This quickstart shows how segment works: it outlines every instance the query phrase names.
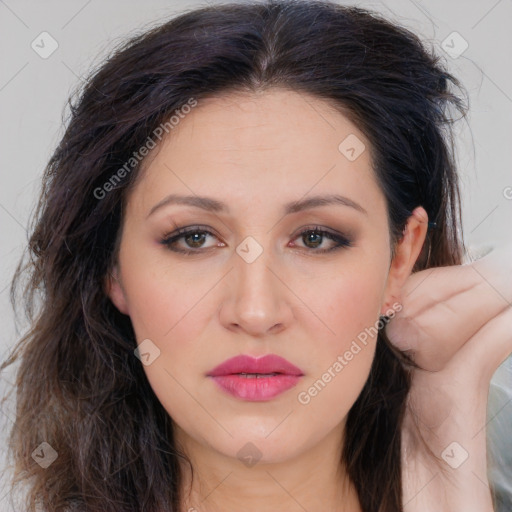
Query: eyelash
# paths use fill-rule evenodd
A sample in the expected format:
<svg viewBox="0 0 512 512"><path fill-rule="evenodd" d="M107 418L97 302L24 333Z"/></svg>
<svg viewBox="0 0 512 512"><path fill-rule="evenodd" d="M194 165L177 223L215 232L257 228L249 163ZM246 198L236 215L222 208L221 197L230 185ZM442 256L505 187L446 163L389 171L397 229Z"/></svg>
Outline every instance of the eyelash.
<svg viewBox="0 0 512 512"><path fill-rule="evenodd" d="M199 226L193 226L195 227L181 228L169 234L164 235L160 242L162 245L166 246L169 250L186 255L197 254L215 248L211 247L204 249L192 249L188 250L184 249L179 249L171 246L179 240L190 234L206 234L216 236L210 231ZM351 247L353 242L345 236L338 235L323 229L317 226L312 227L308 227L299 233L294 239L298 238L307 233L316 233L337 243L335 246L329 249L320 249L320 250L312 248L306 252L327 253L344 248Z"/></svg>

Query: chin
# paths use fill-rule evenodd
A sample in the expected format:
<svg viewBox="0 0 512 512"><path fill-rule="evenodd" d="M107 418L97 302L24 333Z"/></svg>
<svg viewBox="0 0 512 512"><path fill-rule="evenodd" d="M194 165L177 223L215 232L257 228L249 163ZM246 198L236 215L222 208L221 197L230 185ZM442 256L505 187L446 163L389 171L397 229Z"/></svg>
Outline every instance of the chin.
<svg viewBox="0 0 512 512"><path fill-rule="evenodd" d="M276 432L271 433L269 437L268 432L264 435L251 434L249 429L246 429L244 435L236 436L225 440L225 444L215 446L214 442L211 445L225 456L238 459L241 463L250 468L256 464L260 466L263 464L276 464L288 461L298 456L308 448L306 439L295 439L288 435L288 431L284 430L279 434Z"/></svg>

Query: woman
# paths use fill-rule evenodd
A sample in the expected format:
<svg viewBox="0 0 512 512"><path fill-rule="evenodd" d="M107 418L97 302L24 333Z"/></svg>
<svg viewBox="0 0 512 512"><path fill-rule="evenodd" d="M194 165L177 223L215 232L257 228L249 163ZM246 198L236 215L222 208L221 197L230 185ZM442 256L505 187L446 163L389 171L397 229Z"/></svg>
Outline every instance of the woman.
<svg viewBox="0 0 512 512"><path fill-rule="evenodd" d="M48 165L31 240L27 290L29 305L40 291L42 300L29 332L8 364L19 357L17 424L12 436L18 481L30 480L26 510L164 511L305 510L361 511L492 510L492 496L486 476L485 415L489 378L510 352L510 310L485 289L485 259L462 267L458 183L450 144L451 107L465 114L464 102L449 89L458 83L410 32L366 11L325 2L275 2L227 4L190 11L125 44L91 77L74 106L66 133Z"/></svg>

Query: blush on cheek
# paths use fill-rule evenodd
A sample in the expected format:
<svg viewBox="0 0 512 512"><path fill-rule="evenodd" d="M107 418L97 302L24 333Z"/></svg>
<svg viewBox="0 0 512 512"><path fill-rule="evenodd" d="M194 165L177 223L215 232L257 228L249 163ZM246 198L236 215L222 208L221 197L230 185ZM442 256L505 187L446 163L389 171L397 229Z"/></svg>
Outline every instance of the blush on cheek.
<svg viewBox="0 0 512 512"><path fill-rule="evenodd" d="M356 338L359 334L368 330L375 326L379 319L379 315L381 304L380 289L376 289L375 281L366 280L362 283L361 280L354 280L345 283L336 290L336 293L331 296L330 303L326 309L329 313L327 320L333 331L338 334L337 338L347 341Z"/></svg>

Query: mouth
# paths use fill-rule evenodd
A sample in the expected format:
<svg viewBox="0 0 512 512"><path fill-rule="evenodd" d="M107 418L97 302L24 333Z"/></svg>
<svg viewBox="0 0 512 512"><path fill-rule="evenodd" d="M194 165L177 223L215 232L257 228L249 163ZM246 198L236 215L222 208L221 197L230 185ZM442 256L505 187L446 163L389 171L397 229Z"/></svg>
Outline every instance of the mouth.
<svg viewBox="0 0 512 512"><path fill-rule="evenodd" d="M273 376L281 374L286 375L299 376L303 375L302 370L285 359L279 356L272 354L268 354L258 358L247 355L239 355L229 359L217 366L208 373L208 376L214 377L219 376L236 375L247 376L248 378L260 376Z"/></svg>
<svg viewBox="0 0 512 512"><path fill-rule="evenodd" d="M295 386L303 375L302 371L297 367L281 357L271 354L256 359L251 356L242 355L229 359L215 368L207 374L218 386L224 392L239 399L246 401L268 401Z"/></svg>

